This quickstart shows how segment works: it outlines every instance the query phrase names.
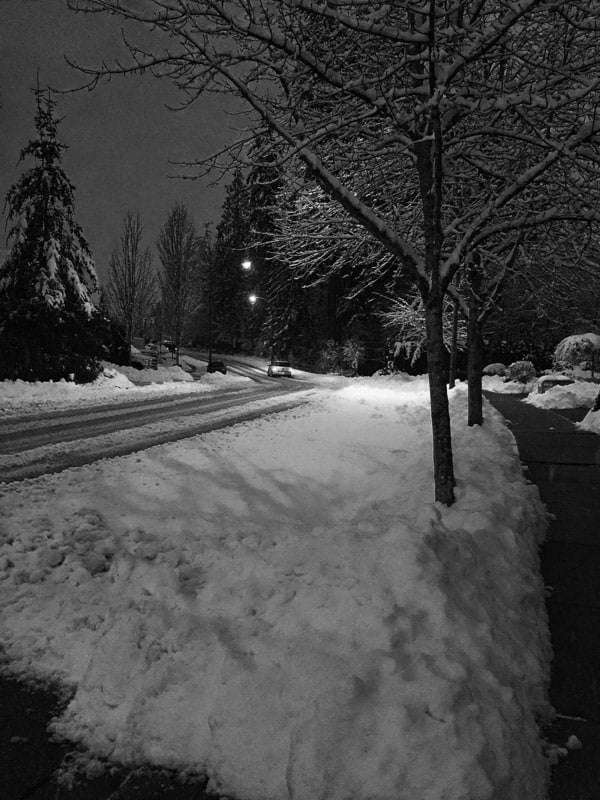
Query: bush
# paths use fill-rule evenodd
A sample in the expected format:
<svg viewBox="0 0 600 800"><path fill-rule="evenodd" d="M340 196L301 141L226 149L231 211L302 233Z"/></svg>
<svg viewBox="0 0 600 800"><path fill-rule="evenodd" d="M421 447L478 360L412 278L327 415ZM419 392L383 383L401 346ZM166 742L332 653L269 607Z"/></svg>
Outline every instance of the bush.
<svg viewBox="0 0 600 800"><path fill-rule="evenodd" d="M342 346L342 358L345 366L350 370L353 375L358 375L359 363L365 359L366 349L361 343L356 340L350 339Z"/></svg>
<svg viewBox="0 0 600 800"><path fill-rule="evenodd" d="M47 381L74 380L78 383L92 382L102 370L101 360L107 358L108 352L102 341L103 316L97 312L90 317L76 309L58 314L39 303L30 308L28 316L18 310L14 313L6 313L1 326L2 347L0 351L0 380Z"/></svg>
<svg viewBox="0 0 600 800"><path fill-rule="evenodd" d="M320 352L318 358L317 367L321 373L330 373L341 374L343 370L343 355L342 348L333 340L328 340Z"/></svg>
<svg viewBox="0 0 600 800"><path fill-rule="evenodd" d="M517 361L510 364L506 371L505 381L513 381L525 384L532 380L536 377L536 371L532 362L523 360L524 361Z"/></svg>
<svg viewBox="0 0 600 800"><path fill-rule="evenodd" d="M505 365L499 362L490 364L484 367L483 372L484 375L492 375L505 376L507 369Z"/></svg>

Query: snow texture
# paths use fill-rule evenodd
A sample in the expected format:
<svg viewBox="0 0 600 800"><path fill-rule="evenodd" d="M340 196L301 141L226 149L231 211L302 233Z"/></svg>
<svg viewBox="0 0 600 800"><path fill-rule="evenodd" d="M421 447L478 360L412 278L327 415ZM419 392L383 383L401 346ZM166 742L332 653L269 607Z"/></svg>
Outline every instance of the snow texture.
<svg viewBox="0 0 600 800"><path fill-rule="evenodd" d="M146 760L181 769L207 771L213 788L244 800L468 800L544 800L550 763L544 756L538 721L552 714L547 700L550 648L538 554L547 519L536 488L524 479L513 437L498 413L486 403L484 427L467 427L465 385L450 392L458 499L450 509L432 502L431 429L426 378L390 377L328 380L302 408L44 478L0 487L0 632L12 669L23 675L58 679L73 689L72 701L53 727L58 734L84 743L94 754L134 763Z"/></svg>
<svg viewBox="0 0 600 800"><path fill-rule="evenodd" d="M194 381L190 374L179 367L159 365L157 369L138 369L105 363L102 373L92 384L78 384L64 380L53 382L26 382L21 380L0 382L0 418L18 416L31 413L39 413L77 407L82 408L107 402L133 402L144 399L176 394L201 394L217 391L226 387L250 385L250 379L236 375L204 374L200 381Z"/></svg>

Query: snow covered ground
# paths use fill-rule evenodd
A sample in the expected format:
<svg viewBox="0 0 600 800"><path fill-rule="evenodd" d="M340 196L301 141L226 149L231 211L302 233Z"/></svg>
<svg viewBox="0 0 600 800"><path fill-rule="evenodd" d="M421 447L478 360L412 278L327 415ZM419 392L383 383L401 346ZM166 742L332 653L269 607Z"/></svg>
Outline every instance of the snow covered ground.
<svg viewBox="0 0 600 800"><path fill-rule="evenodd" d="M203 394L219 390L227 386L250 384L250 378L230 374L224 375L219 373L203 374L200 381L195 381L188 371L174 365L161 365L156 369L138 369L107 364L98 379L91 384L78 384L66 381L29 383L21 380L0 382L0 419L20 415L78 408L109 402L124 402L163 396L167 394ZM205 368L205 362L197 362L198 369Z"/></svg>
<svg viewBox="0 0 600 800"><path fill-rule="evenodd" d="M540 394L537 389L537 379L525 386L512 382L504 382L504 379L498 376L483 376L483 389L493 392L516 394L523 394L523 401L540 408L545 409L591 408L600 391L600 383L582 378L576 379L574 383L563 386L555 386ZM600 434L600 411L594 412L590 410L581 422L576 423L580 429Z"/></svg>
<svg viewBox="0 0 600 800"><path fill-rule="evenodd" d="M328 379L303 408L41 479L0 486L0 634L11 668L22 675L57 679L72 688L73 698L54 729L100 756L208 772L215 789L246 800L393 800L543 800L549 772L537 722L551 715L546 696L550 651L537 549L547 523L537 490L523 477L513 436L497 412L486 404L486 424L480 429L466 426L466 389L460 384L451 394L458 501L449 509L432 502L431 434L426 380L401 375L368 379ZM13 388L25 409L27 388Z"/></svg>

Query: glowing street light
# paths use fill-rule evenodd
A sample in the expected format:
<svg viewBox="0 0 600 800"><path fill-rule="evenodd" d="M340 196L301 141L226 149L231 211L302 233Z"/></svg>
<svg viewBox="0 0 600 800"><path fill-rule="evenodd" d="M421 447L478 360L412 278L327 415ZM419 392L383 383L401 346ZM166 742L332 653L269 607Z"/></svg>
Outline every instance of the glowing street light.
<svg viewBox="0 0 600 800"><path fill-rule="evenodd" d="M245 259L245 260L241 262L241 265L244 270L249 271L252 267L252 261L248 259Z"/></svg>
<svg viewBox="0 0 600 800"><path fill-rule="evenodd" d="M267 304L268 309L269 329L270 351L270 356L271 364L273 361L274 348L273 339L273 322L271 310L271 306L270 301L265 298L252 293L248 296L248 300L253 307L259 299Z"/></svg>

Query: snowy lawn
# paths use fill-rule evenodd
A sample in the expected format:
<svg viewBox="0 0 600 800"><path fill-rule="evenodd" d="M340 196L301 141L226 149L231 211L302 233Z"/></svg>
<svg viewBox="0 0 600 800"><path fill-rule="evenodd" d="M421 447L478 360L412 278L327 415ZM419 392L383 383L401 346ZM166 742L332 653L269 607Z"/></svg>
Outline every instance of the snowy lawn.
<svg viewBox="0 0 600 800"><path fill-rule="evenodd" d="M467 428L465 385L451 392L458 502L451 509L432 502L431 431L425 378L395 377L336 381L303 408L49 477L0 487L0 633L11 668L22 675L58 679L73 689L73 698L54 729L103 756L129 762L145 761L208 773L215 789L246 800L544 800L549 770L537 722L550 716L547 695L550 649L537 550L547 524L537 489L523 477L513 436L489 405L483 428Z"/></svg>

